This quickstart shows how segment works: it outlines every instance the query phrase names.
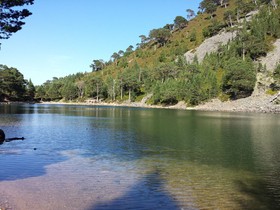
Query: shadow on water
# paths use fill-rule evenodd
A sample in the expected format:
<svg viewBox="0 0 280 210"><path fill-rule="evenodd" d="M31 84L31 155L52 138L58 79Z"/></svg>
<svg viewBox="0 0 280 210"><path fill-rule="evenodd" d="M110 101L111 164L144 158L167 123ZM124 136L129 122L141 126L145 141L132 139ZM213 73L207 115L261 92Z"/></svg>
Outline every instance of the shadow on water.
<svg viewBox="0 0 280 210"><path fill-rule="evenodd" d="M142 209L148 209L175 210L180 209L176 202L168 192L164 190L164 180L160 176L160 170L155 170L148 174L137 183L133 186L132 186L130 190L123 195L123 196L111 201L100 203L89 208L88 210L107 210L128 209L133 209L137 210Z"/></svg>
<svg viewBox="0 0 280 210"><path fill-rule="evenodd" d="M244 198L242 199L237 199L237 201L243 209L265 210L279 210L280 208L280 190L279 188L271 187L266 181L259 179L255 180L247 181L236 181L236 184L240 192L243 194Z"/></svg>
<svg viewBox="0 0 280 210"><path fill-rule="evenodd" d="M64 158L57 158L56 160L45 158L41 158L39 157L35 154L25 155L23 156L19 154L8 154L2 155L0 149L0 162L1 168L4 170L0 170L0 182L3 181L12 181L29 178L34 177L42 176L46 174L47 173L46 168L48 165L63 161L66 159Z"/></svg>

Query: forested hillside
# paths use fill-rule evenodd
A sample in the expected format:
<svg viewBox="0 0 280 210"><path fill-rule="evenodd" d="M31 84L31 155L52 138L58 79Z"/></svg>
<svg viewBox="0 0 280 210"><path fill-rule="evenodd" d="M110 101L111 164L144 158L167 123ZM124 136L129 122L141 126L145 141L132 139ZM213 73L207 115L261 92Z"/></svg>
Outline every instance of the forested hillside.
<svg viewBox="0 0 280 210"><path fill-rule="evenodd" d="M118 102L129 101L139 101L146 95L153 95L147 103L168 105L175 104L180 101L185 101L190 107L213 98L219 98L223 100L233 100L250 96L254 90L257 72L266 72L266 68L257 61L273 49L273 43L280 38L280 0L203 0L200 4L199 11L196 15L193 10L186 8L186 17L178 16L174 18L174 22L157 29L151 29L149 35L139 35L140 42L135 48L131 45L126 49L113 52L110 61L105 61L98 58L93 58L93 63L89 64L92 69L92 73L79 73L62 78L54 78L40 86L36 87L36 99L46 101L84 101L90 98L96 101ZM231 41L219 46L216 50L206 55L201 61L195 56L190 63L184 56L186 52L192 50L195 54L195 50L204 40L223 32L231 32L237 34ZM268 91L271 95L280 89L280 66L276 66L275 72L268 75L273 78ZM248 15L251 11L255 11L252 16Z"/></svg>

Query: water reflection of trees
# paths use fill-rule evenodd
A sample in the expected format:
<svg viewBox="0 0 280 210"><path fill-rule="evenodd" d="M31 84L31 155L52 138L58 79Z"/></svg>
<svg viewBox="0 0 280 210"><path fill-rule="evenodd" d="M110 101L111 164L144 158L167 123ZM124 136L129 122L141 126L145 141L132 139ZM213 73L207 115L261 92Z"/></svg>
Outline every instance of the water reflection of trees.
<svg viewBox="0 0 280 210"><path fill-rule="evenodd" d="M252 137L250 125L246 119L241 117L228 116L225 114L209 116L197 112L169 110L154 110L152 117L139 116L138 120L133 122L135 130L140 136L144 134L150 138L138 138L140 144L146 144L152 149L156 150L158 149L161 154L165 154L173 158L184 159L191 161L199 162L203 164L216 165L220 165L224 167L238 169L244 169L254 171L255 166L252 142Z"/></svg>

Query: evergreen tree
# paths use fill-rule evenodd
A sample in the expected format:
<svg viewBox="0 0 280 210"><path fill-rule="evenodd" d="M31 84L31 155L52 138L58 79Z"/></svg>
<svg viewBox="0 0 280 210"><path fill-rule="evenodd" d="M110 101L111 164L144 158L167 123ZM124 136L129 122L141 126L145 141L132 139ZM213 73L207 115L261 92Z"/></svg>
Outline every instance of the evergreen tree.
<svg viewBox="0 0 280 210"><path fill-rule="evenodd" d="M0 95L1 93L0 100L6 99L9 100L24 100L24 96L26 92L26 87L25 89L26 84L26 80L25 80L23 75L15 68L12 67L10 68L4 65L0 65Z"/></svg>
<svg viewBox="0 0 280 210"><path fill-rule="evenodd" d="M230 96L231 99L237 99L247 97L251 95L253 91L255 85L256 79L256 73L253 66L252 62L241 60L243 59L233 57L226 62L225 67L226 71L223 80L223 91Z"/></svg>
<svg viewBox="0 0 280 210"><path fill-rule="evenodd" d="M35 96L36 90L34 85L31 80L30 78L27 84L26 93L28 101L29 100L33 100Z"/></svg>

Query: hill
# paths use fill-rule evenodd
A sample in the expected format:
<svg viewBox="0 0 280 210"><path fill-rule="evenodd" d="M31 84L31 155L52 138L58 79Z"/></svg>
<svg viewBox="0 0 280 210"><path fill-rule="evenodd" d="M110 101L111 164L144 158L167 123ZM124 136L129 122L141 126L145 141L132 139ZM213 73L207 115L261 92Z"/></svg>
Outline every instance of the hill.
<svg viewBox="0 0 280 210"><path fill-rule="evenodd" d="M242 98L267 94L274 95L280 90L280 74L278 45L280 37L280 12L278 0L261 0L257 1L243 0L203 0L200 4L198 15L191 10L186 8L187 14L186 18L181 16L176 16L173 23L169 23L161 28L151 30L148 36L140 35L141 43L137 44L136 50L131 44L127 49L112 53L111 60L94 59L91 65L93 71L89 73L79 73L47 81L42 85L36 87L36 99L45 101L100 102L128 103L144 101L148 104L155 105L172 106L178 103L191 107L216 99L223 101L235 101Z"/></svg>

